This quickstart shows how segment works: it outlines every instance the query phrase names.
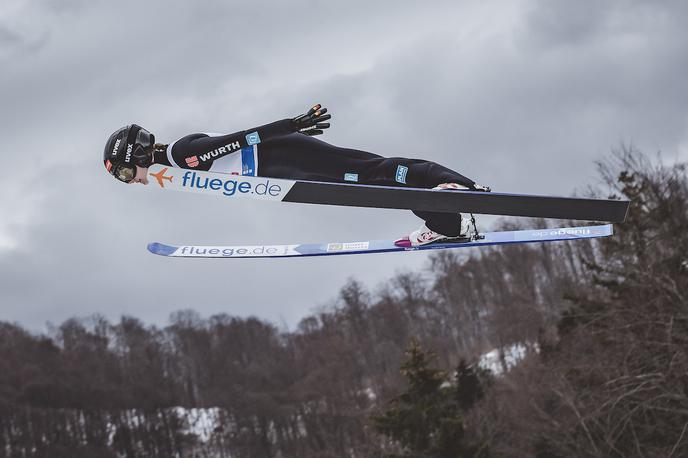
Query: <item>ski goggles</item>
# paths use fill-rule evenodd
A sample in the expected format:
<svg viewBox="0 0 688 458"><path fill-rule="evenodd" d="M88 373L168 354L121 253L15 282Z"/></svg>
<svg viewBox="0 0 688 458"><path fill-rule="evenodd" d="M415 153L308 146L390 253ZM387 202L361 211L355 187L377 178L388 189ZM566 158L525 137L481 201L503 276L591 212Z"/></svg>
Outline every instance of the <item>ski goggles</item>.
<svg viewBox="0 0 688 458"><path fill-rule="evenodd" d="M135 178L137 170L136 171L136 166L128 164L120 164L115 166L112 173L115 178L125 183L129 183Z"/></svg>

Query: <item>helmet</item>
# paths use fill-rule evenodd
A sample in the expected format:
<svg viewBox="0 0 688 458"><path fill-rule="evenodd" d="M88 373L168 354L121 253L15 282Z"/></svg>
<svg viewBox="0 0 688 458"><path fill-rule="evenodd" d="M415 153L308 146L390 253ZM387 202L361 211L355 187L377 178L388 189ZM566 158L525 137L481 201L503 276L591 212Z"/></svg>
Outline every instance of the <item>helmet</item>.
<svg viewBox="0 0 688 458"><path fill-rule="evenodd" d="M145 167L149 167L153 161L153 153L155 141L154 135L142 127L135 124L133 124L120 128L111 135L107 141L104 151L104 164L109 173L119 180L128 183L132 181L136 175L136 166Z"/></svg>

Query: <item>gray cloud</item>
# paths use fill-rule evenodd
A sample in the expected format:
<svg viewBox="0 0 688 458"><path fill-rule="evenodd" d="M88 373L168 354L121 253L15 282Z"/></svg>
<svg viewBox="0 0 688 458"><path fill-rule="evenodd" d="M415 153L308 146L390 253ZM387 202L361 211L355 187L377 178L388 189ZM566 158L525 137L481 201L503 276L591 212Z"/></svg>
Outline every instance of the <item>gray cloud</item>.
<svg viewBox="0 0 688 458"><path fill-rule="evenodd" d="M5 47L9 46L13 46L23 42L21 36L7 27L0 26L0 46Z"/></svg>
<svg viewBox="0 0 688 458"><path fill-rule="evenodd" d="M671 157L688 159L688 94L684 76L688 67L688 33L685 29L686 7L683 2L580 2L523 0L516 2L355 2L170 2L118 2L14 2L0 23L0 123L3 135L0 157L7 175L0 183L0 298L4 318L40 329L46 321L99 312L114 318L125 312L153 322L164 322L171 311L192 306L204 314L227 312L295 323L311 309L329 301L348 277L354 276L373 286L400 269L419 269L428 257L421 253L295 260L195 261L165 259L149 255L144 248L149 241L208 244L288 243L396 237L420 224L411 214L393 211L243 202L173 194L117 183L104 173L100 159L104 139L115 129L134 120L169 141L193 131L234 131L297 114L316 100L328 105L335 118L325 140L387 155L426 156L503 191L568 194L595 180L594 162L621 141L631 141L647 151L663 150Z"/></svg>
<svg viewBox="0 0 688 458"><path fill-rule="evenodd" d="M0 21L0 62L7 66L13 62L22 61L38 53L48 42L49 34L44 31L33 34L26 32L15 30L12 26L4 25Z"/></svg>

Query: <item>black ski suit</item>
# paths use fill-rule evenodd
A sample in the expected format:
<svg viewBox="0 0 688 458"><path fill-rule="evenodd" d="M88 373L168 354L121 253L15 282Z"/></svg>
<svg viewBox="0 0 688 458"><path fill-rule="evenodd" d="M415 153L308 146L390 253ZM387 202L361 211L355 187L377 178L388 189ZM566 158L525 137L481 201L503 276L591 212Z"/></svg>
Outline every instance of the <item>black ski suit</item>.
<svg viewBox="0 0 688 458"><path fill-rule="evenodd" d="M156 152L154 162L188 169L211 170L214 160L233 154L241 154L252 148L257 156L257 166L249 169L252 175L256 168L258 176L288 179L403 187L432 188L442 183L456 183L472 188L475 182L452 170L430 161L397 157L387 158L365 151L335 146L310 136L294 132L290 118L260 127L227 135L194 134L187 136L168 146L167 152ZM413 211L416 215L425 221L428 228L444 235L459 236L461 218L459 214Z"/></svg>

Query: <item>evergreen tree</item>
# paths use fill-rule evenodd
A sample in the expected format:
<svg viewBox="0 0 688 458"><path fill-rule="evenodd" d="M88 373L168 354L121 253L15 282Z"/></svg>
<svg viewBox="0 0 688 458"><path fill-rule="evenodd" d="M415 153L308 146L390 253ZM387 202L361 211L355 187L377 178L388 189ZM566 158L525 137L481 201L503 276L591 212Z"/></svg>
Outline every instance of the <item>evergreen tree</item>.
<svg viewBox="0 0 688 458"><path fill-rule="evenodd" d="M488 448L473 438L466 435L465 414L482 396L483 391L478 372L462 361L457 372L456 383L452 383L446 372L429 366L436 357L433 353L423 350L418 342L414 338L406 351L407 358L401 367L401 372L407 381L407 389L391 401L387 411L372 417L375 430L391 439L390 448L394 450L386 455L390 457L412 456L417 457L488 457Z"/></svg>

